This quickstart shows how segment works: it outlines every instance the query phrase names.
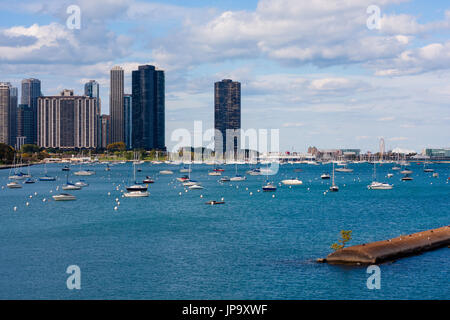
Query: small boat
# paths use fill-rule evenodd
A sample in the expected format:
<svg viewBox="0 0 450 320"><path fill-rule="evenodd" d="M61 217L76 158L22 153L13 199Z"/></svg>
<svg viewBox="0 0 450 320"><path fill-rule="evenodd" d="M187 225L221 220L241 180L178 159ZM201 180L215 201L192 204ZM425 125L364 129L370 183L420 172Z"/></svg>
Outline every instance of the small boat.
<svg viewBox="0 0 450 320"><path fill-rule="evenodd" d="M261 170L258 168L257 168L247 171L247 174L254 176L262 175L261 174Z"/></svg>
<svg viewBox="0 0 450 320"><path fill-rule="evenodd" d="M219 167L216 168L212 171L219 172L224 172L225 170L223 168Z"/></svg>
<svg viewBox="0 0 450 320"><path fill-rule="evenodd" d="M76 200L76 197L72 195L65 193L60 193L62 194L52 196L52 198L56 201L69 201Z"/></svg>
<svg viewBox="0 0 450 320"><path fill-rule="evenodd" d="M403 181L411 181L414 179L410 176L408 175L410 174L406 174L405 176L400 179Z"/></svg>
<svg viewBox="0 0 450 320"><path fill-rule="evenodd" d="M282 180L281 182L285 185L302 185L303 183L302 181L296 178L294 179L290 179Z"/></svg>
<svg viewBox="0 0 450 320"><path fill-rule="evenodd" d="M408 175L412 173L412 170L411 170L407 168L399 173L403 174Z"/></svg>
<svg viewBox="0 0 450 320"><path fill-rule="evenodd" d="M387 184L388 183L375 182L375 181L368 185L367 188L373 190L388 190L393 189L393 185Z"/></svg>
<svg viewBox="0 0 450 320"><path fill-rule="evenodd" d="M353 169L351 169L345 166L346 167L336 169L335 171L339 172L350 173L348 172L353 172Z"/></svg>
<svg viewBox="0 0 450 320"><path fill-rule="evenodd" d="M95 175L95 171L91 170L87 169L89 170L81 170L74 173L74 175L81 176L88 176Z"/></svg>
<svg viewBox="0 0 450 320"><path fill-rule="evenodd" d="M27 184L32 184L36 182L35 180L31 178L27 178L24 183Z"/></svg>
<svg viewBox="0 0 450 320"><path fill-rule="evenodd" d="M189 189L192 190L198 190L203 189L205 188L200 185L197 184L189 186Z"/></svg>
<svg viewBox="0 0 450 320"><path fill-rule="evenodd" d="M130 192L124 193L124 197L130 198L143 197L147 197L149 196L149 192L147 191L132 191Z"/></svg>
<svg viewBox="0 0 450 320"><path fill-rule="evenodd" d="M331 178L330 174L326 173L325 173L321 175L321 179L325 179L323 180L327 179L330 179Z"/></svg>
<svg viewBox="0 0 450 320"><path fill-rule="evenodd" d="M241 181L245 181L246 179L246 177L245 176L237 175L234 177L230 178L230 181L238 182Z"/></svg>
<svg viewBox="0 0 450 320"><path fill-rule="evenodd" d="M144 184L149 184L154 183L154 181L151 177L147 176L146 177L143 181Z"/></svg>
<svg viewBox="0 0 450 320"><path fill-rule="evenodd" d="M22 185L15 181L13 181L9 183L8 182L7 187L12 189L17 188L22 188Z"/></svg>
<svg viewBox="0 0 450 320"><path fill-rule="evenodd" d="M62 169L62 171L70 171L70 170L69 166L65 165Z"/></svg>
<svg viewBox="0 0 450 320"><path fill-rule="evenodd" d="M180 173L190 173L191 171L191 169L186 167L185 167L181 169L180 168Z"/></svg>
<svg viewBox="0 0 450 320"><path fill-rule="evenodd" d="M183 176L179 178L177 178L178 181L183 182L190 180L188 179L190 178L186 175Z"/></svg>
<svg viewBox="0 0 450 320"><path fill-rule="evenodd" d="M159 173L162 175L169 175L173 174L173 171L169 170L161 170Z"/></svg>
<svg viewBox="0 0 450 320"><path fill-rule="evenodd" d="M393 177L395 175L391 173L388 173L387 176L389 178Z"/></svg>
<svg viewBox="0 0 450 320"><path fill-rule="evenodd" d="M276 186L274 184L270 183L269 183L261 188L264 190L262 191L267 192L273 192L277 190Z"/></svg>
<svg viewBox="0 0 450 320"><path fill-rule="evenodd" d="M79 186L78 186L72 183L69 182L62 186L63 191L64 190L79 190L83 187Z"/></svg>
<svg viewBox="0 0 450 320"><path fill-rule="evenodd" d="M391 169L395 171L401 170L401 168L397 166L395 166Z"/></svg>
<svg viewBox="0 0 450 320"><path fill-rule="evenodd" d="M433 172L433 177L437 178L438 176L439 178L439 175L436 171L434 174Z"/></svg>
<svg viewBox="0 0 450 320"><path fill-rule="evenodd" d="M183 181L183 186L187 186L187 187L196 185L200 185L201 184L197 181L193 180L188 180L184 182Z"/></svg>
<svg viewBox="0 0 450 320"><path fill-rule="evenodd" d="M335 184L335 166L333 161L333 165L332 180L332 184L330 188L329 189L330 192L337 192L339 191L339 187L336 185Z"/></svg>
<svg viewBox="0 0 450 320"><path fill-rule="evenodd" d="M148 187L149 186L145 185L135 184L136 185L127 186L126 189L128 191L132 191L130 192L137 191L147 191Z"/></svg>
<svg viewBox="0 0 450 320"><path fill-rule="evenodd" d="M293 172L299 173L297 172L302 172L303 170L299 168L297 168L293 170L295 171Z"/></svg>
<svg viewBox="0 0 450 320"><path fill-rule="evenodd" d="M226 177L222 177L218 180L221 182L228 182L232 180L230 178L225 176Z"/></svg>
<svg viewBox="0 0 450 320"><path fill-rule="evenodd" d="M221 172L217 171L212 171L207 174L210 176L221 176Z"/></svg>
<svg viewBox="0 0 450 320"><path fill-rule="evenodd" d="M81 180L77 182L76 181L75 185L81 187L85 187L90 185L83 180Z"/></svg>
<svg viewBox="0 0 450 320"><path fill-rule="evenodd" d="M39 181L55 181L56 179L57 178L50 176L46 175L41 177L40 176Z"/></svg>
<svg viewBox="0 0 450 320"><path fill-rule="evenodd" d="M204 204L210 205L225 204L225 202L223 201L218 201L210 200L212 201L208 201Z"/></svg>

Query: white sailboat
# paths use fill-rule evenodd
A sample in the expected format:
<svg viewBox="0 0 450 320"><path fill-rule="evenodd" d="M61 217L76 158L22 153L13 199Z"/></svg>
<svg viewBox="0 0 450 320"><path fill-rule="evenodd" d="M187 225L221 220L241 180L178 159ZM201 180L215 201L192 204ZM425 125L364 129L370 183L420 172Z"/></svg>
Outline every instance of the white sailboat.
<svg viewBox="0 0 450 320"><path fill-rule="evenodd" d="M332 182L332 186L328 189L332 192L337 192L339 191L339 187L335 184L335 169L334 167L335 165L333 161L333 165Z"/></svg>
<svg viewBox="0 0 450 320"><path fill-rule="evenodd" d="M388 190L393 189L393 185L392 185L385 183L377 182L376 175L376 164L374 161L374 167L373 180L371 184L367 186L368 189L375 190Z"/></svg>

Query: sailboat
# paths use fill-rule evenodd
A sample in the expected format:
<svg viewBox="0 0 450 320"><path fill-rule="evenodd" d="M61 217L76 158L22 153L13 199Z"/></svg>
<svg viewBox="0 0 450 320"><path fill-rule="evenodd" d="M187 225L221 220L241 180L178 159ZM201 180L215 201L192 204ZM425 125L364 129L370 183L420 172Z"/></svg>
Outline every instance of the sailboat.
<svg viewBox="0 0 450 320"><path fill-rule="evenodd" d="M426 162L424 162L424 167L423 171L427 173L434 172L434 169L430 168L427 168L426 166Z"/></svg>
<svg viewBox="0 0 450 320"><path fill-rule="evenodd" d="M237 162L235 165L235 176L231 178L230 177L230 181L236 181L234 182L245 181L247 177L239 175L237 173Z"/></svg>
<svg viewBox="0 0 450 320"><path fill-rule="evenodd" d="M62 189L65 190L80 190L82 187L73 183L69 182L69 172L67 172L66 179L66 184L62 186Z"/></svg>
<svg viewBox="0 0 450 320"><path fill-rule="evenodd" d="M339 191L339 187L335 184L335 169L334 167L335 165L333 161L333 165L332 182L332 186L328 189L332 192L337 192Z"/></svg>
<svg viewBox="0 0 450 320"><path fill-rule="evenodd" d="M137 184L136 175L136 161L137 160L133 161L134 183L136 184L129 186L126 187L127 191L147 191L148 187L148 185L145 185ZM136 153L135 156L136 158Z"/></svg>
<svg viewBox="0 0 450 320"><path fill-rule="evenodd" d="M372 190L389 190L393 188L393 185L392 185L385 183L377 182L376 179L376 162L374 162L374 181L369 185L367 187Z"/></svg>
<svg viewBox="0 0 450 320"><path fill-rule="evenodd" d="M55 181L56 179L55 177L51 176L48 175L47 171L46 162L44 165L44 171L45 175L39 178L40 181Z"/></svg>
<svg viewBox="0 0 450 320"><path fill-rule="evenodd" d="M266 173L266 178L267 184L262 187L263 191L266 192L272 192L276 191L277 188L276 187L273 183L269 182L268 181L268 175L269 171L268 168L268 164L267 162L267 167L265 171Z"/></svg>

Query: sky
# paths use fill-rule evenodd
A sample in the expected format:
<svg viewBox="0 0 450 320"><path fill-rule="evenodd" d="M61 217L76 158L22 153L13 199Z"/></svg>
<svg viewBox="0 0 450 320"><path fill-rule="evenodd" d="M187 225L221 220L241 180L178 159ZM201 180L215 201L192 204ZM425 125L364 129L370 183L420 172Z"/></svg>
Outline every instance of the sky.
<svg viewBox="0 0 450 320"><path fill-rule="evenodd" d="M76 94L83 94L83 84L92 78L100 83L102 113L109 114L109 70L117 64L125 69L125 92L131 92L131 71L143 64L152 64L166 72L166 143L169 149L177 142L170 139L173 131L182 128L193 130L194 121L202 121L204 130L212 127L214 118L214 82L229 78L242 83L242 129L280 129L280 151L306 151L309 145L321 148L356 148L377 152L380 138L384 138L387 150L398 148L419 151L426 147L450 147L450 5L449 1L401 0L191 0L187 1L101 0L86 0L8 1L0 0L0 81L7 81L19 87L21 79L32 77L41 79L43 95L56 95L64 88L74 89ZM69 29L66 23L70 15L66 9L71 5L79 5L81 16L80 29ZM379 20L373 20L374 11L367 11L372 4L379 8Z"/></svg>

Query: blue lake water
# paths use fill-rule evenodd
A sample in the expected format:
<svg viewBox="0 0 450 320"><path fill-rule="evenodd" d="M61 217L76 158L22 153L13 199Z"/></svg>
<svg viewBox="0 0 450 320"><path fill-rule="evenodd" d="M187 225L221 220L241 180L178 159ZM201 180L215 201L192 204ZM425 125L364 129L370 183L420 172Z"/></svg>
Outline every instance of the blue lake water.
<svg viewBox="0 0 450 320"><path fill-rule="evenodd" d="M431 165L439 174L439 178L433 178L431 173L423 173L423 166L411 165L414 181L402 182L398 171L392 179L384 178L393 165L385 164L377 168L378 179L395 184L394 190L368 190L373 168L370 164L351 164L354 173L336 173L336 180L341 190L337 193L325 193L331 182L319 179L322 172L331 172L331 165L282 165L277 175L268 178L278 183L285 178L298 177L305 183L301 186L279 186L275 193L258 192L266 180L265 176L247 176L247 181L221 184L216 181L221 177L207 176L211 166L193 165L192 179L200 180L206 189L186 191L175 178L181 176L180 166L145 164L138 175L141 179L147 175L155 177L155 183L149 186L149 198L123 199L120 191L132 175L132 164L114 165L108 173L102 164L83 166L96 171L96 176L83 177L90 185L78 191L70 191L78 200L66 202L47 201L66 180L61 164L47 165L49 175L59 176L56 182L39 182L16 189L0 189L0 299L448 299L450 295L450 249L446 248L381 265L381 290L369 290L366 286L367 275L365 267L346 267L315 263L314 259L324 257L331 252L330 245L338 240L340 229L353 230L353 238L349 245L385 239L450 224L450 185L447 179L450 175L450 164ZM81 269L81 290L68 290L66 286L66 267L77 264ZM34 178L44 174L43 165L30 168ZM6 186L9 170L1 170L0 185ZM219 200L223 197L226 204L211 206L204 204L208 200ZM235 166L228 165L223 175L234 176ZM175 175L158 175L161 169L172 169ZM77 167L72 167L70 180L77 181L79 177L72 176ZM237 169L243 175L249 167L242 165ZM116 212L116 198L121 202ZM301 168L302 172L294 172L293 168Z"/></svg>

